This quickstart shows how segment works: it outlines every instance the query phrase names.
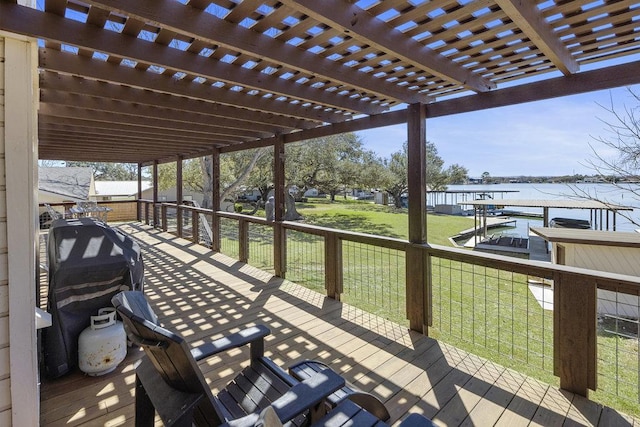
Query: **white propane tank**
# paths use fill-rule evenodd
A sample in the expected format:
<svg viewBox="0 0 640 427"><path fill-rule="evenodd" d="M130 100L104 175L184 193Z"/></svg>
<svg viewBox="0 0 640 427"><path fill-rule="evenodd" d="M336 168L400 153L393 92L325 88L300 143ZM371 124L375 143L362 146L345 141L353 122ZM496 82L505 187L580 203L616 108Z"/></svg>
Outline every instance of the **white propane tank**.
<svg viewBox="0 0 640 427"><path fill-rule="evenodd" d="M115 308L103 308L98 311L98 316L91 316L90 326L83 330L80 335L78 341L78 358L80 370L91 376L97 376L106 374L114 370L120 362L122 362L126 356L127 350L126 334L122 323L116 320L116 313Z"/></svg>

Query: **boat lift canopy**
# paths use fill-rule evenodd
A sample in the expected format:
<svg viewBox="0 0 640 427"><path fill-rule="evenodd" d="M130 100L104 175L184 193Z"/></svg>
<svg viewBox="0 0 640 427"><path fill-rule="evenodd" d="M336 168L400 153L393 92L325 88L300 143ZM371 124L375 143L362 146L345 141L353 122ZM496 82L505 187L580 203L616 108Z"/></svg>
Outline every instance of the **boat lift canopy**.
<svg viewBox="0 0 640 427"><path fill-rule="evenodd" d="M566 209L589 209L591 212L591 222L595 224L594 229L598 229L602 230L606 223L606 230L609 230L611 225L613 231L616 231L616 216L618 211L632 211L633 207L612 204L591 200L550 199L546 200L524 199L517 200L517 199L486 199L484 200L477 200L461 203L463 205L470 205L474 206L474 220L477 226L478 222L483 228L482 234L485 238L487 234L487 229L486 229L488 209L490 206L511 207L530 207L543 209L543 222L545 228L549 226L549 208ZM610 213L612 214L611 223L610 222ZM602 216L606 213L606 217Z"/></svg>

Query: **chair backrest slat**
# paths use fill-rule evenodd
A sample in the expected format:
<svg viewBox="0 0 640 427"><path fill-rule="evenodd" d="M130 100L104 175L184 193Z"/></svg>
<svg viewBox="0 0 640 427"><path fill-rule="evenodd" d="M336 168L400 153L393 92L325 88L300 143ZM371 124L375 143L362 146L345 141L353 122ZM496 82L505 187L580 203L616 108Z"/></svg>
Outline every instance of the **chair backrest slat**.
<svg viewBox="0 0 640 427"><path fill-rule="evenodd" d="M122 318L128 335L133 342L142 343L146 354L166 383L172 387L183 392L203 394L205 398L199 406L199 410L203 418L210 418L207 423L215 425L220 417L214 398L197 364L191 354L189 347L183 338L162 327L158 322L158 318L140 291L124 291L113 297L112 303Z"/></svg>

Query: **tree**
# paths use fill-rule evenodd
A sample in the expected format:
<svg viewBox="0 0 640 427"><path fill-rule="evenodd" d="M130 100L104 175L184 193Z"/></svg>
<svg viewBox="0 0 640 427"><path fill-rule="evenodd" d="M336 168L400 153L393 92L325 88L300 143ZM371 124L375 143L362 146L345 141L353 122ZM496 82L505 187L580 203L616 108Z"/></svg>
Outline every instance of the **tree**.
<svg viewBox="0 0 640 427"><path fill-rule="evenodd" d="M640 180L640 94L629 88L627 90L634 105L630 107L624 106L620 108L615 106L612 98L609 106L601 106L611 117L607 120L601 120L604 124L607 135L594 138L596 144L590 144L592 152L591 158L586 160L587 166L594 170L598 178L616 187L616 189L631 194L630 203L637 203L640 198L640 188L638 184ZM572 186L572 191L579 197L611 204L604 193L592 194L580 187ZM617 213L629 220L633 225L640 225L640 221L625 211L617 211Z"/></svg>
<svg viewBox="0 0 640 427"><path fill-rule="evenodd" d="M269 152L268 148L265 147L252 150L244 150L231 153L221 156L221 177L220 181L221 191L221 200L228 198L235 199L235 194L240 187L244 185L261 158Z"/></svg>
<svg viewBox="0 0 640 427"><path fill-rule="evenodd" d="M490 178L490 173L486 171L484 172L483 172L481 176L482 178L482 182L484 183L488 183Z"/></svg>
<svg viewBox="0 0 640 427"><path fill-rule="evenodd" d="M115 163L93 162L84 162L66 161L66 167L89 167L93 169L95 179L99 181L126 181L137 180L137 164L127 163Z"/></svg>
<svg viewBox="0 0 640 427"><path fill-rule="evenodd" d="M183 188L189 191L198 192L203 192L203 181L200 169L200 159L189 159L183 161L182 174L183 184ZM176 187L176 162L162 163L158 167L158 190L167 190Z"/></svg>
<svg viewBox="0 0 640 427"><path fill-rule="evenodd" d="M240 151L221 155L221 176L220 180L221 192L220 201L228 198L235 200L237 191L245 182L257 163L269 151L266 147L261 149ZM212 180L212 167L211 156L205 156L198 158L184 160L182 172L183 189L203 194L202 208L211 208ZM170 162L159 165L158 176L158 186L161 191L176 187L176 162Z"/></svg>
<svg viewBox="0 0 640 427"><path fill-rule="evenodd" d="M361 140L354 132L314 139L293 145L287 147L287 181L291 184L299 187L304 190L315 188L330 195L332 201L336 200L335 196L349 188L359 187L368 180L366 167L376 155L364 149Z"/></svg>
<svg viewBox="0 0 640 427"><path fill-rule="evenodd" d="M402 207L402 202L401 198L408 190L408 166L407 143L404 143L402 150L391 154L391 158L385 164L386 167L385 182L383 186L386 192L390 194L394 201L394 205L397 209Z"/></svg>
<svg viewBox="0 0 640 427"><path fill-rule="evenodd" d="M468 174L467 169L457 164L452 165L447 169L443 171L444 161L438 154L437 149L434 143L426 142L426 160L425 169L427 186L432 190L437 191L446 189L447 184L460 180L464 180ZM392 154L390 159L386 163L386 169L384 189L394 198L394 205L398 208L402 207L401 196L408 191L407 172L408 174L408 147L406 141L401 150Z"/></svg>
<svg viewBox="0 0 640 427"><path fill-rule="evenodd" d="M456 185L457 184L463 184L467 182L468 176L468 169L458 164L454 164L449 166L445 172L446 177L447 175L447 180L446 184Z"/></svg>
<svg viewBox="0 0 640 427"><path fill-rule="evenodd" d="M255 163L248 177L243 185L249 189L257 189L260 193L260 198L265 204L268 199L269 193L274 189L273 168L273 163L274 159L273 154L273 149L269 147L270 148L265 148L263 153Z"/></svg>

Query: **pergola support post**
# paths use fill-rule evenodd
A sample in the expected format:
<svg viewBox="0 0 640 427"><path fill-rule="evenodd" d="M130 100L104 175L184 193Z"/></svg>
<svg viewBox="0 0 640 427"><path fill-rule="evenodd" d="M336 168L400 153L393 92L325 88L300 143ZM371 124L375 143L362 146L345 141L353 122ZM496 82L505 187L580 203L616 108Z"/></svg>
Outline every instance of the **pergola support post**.
<svg viewBox="0 0 640 427"><path fill-rule="evenodd" d="M182 231L183 220L182 222L183 216L182 209L179 207L182 205L183 197L183 156L179 155L176 164L176 198L177 210L176 214L177 224L177 235L182 238L183 234L183 229Z"/></svg>
<svg viewBox="0 0 640 427"><path fill-rule="evenodd" d="M158 177L158 160L154 160L153 163L153 227L157 227L159 223L157 204L158 204L158 186L159 182Z"/></svg>
<svg viewBox="0 0 640 427"><path fill-rule="evenodd" d="M220 230L221 232L220 222L220 218L217 213L220 209L220 153L219 149L214 149L211 160L212 170L212 196L211 194L212 212L213 210L211 227L212 233L212 250L215 252L219 252L221 247Z"/></svg>
<svg viewBox="0 0 640 427"><path fill-rule="evenodd" d="M136 214L136 218L138 222L142 221L141 203L140 201L142 198L142 164L138 162L137 167L137 193Z"/></svg>
<svg viewBox="0 0 640 427"><path fill-rule="evenodd" d="M284 206L285 202L285 153L284 136L280 134L276 136L274 146L274 163L273 167L274 183L274 197L275 201L274 212L274 265L275 275L284 279L286 271L286 232L282 224L285 212Z"/></svg>
<svg viewBox="0 0 640 427"><path fill-rule="evenodd" d="M406 285L407 315L411 329L423 333L428 334L427 322L429 307L427 299L429 293L427 289L428 283L428 262L426 252L419 246L427 242L426 215L426 106L422 104L412 104L407 108L408 160L408 215L409 241L417 245L408 248L406 254Z"/></svg>

